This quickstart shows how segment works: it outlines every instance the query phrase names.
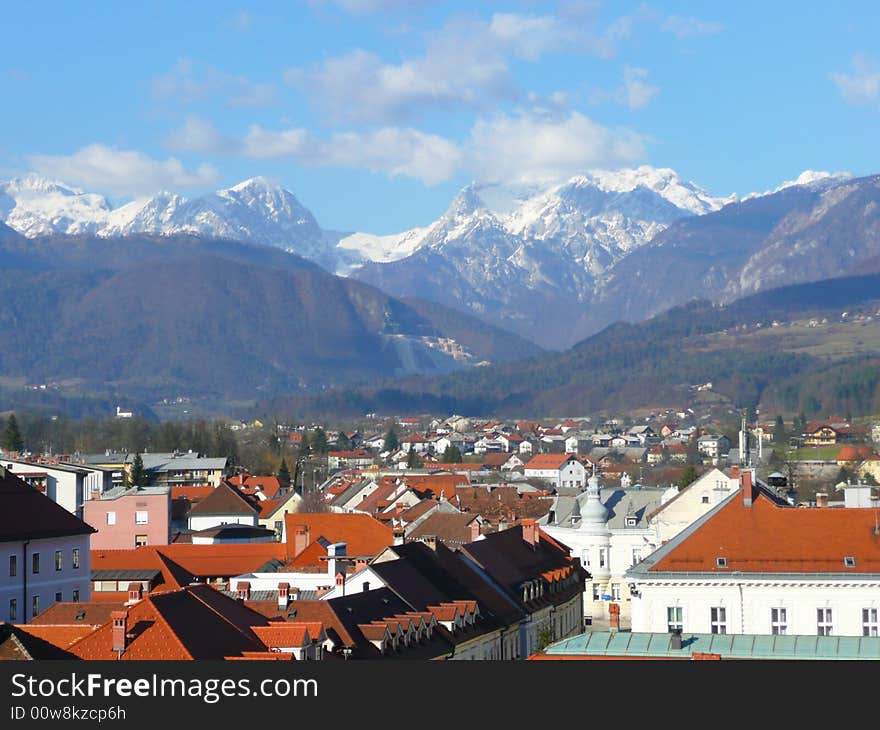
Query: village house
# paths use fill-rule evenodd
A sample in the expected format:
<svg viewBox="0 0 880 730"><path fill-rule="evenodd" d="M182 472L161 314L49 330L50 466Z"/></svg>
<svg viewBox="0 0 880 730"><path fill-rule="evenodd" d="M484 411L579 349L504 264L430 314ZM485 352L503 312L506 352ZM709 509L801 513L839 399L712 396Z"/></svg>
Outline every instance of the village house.
<svg viewBox="0 0 880 730"><path fill-rule="evenodd" d="M135 487L119 487L109 490L98 498L87 500L83 506L83 519L96 529L96 533L91 536L90 549L124 549L147 545L168 545L171 537L171 503L169 487Z"/></svg>
<svg viewBox="0 0 880 730"><path fill-rule="evenodd" d="M104 475L104 472L96 472L73 465L69 465L48 459L16 459L4 457L1 463L9 472L19 476L69 512L79 518L83 518L83 504L91 490L86 480L92 475Z"/></svg>
<svg viewBox="0 0 880 730"><path fill-rule="evenodd" d="M523 467L523 473L526 478L541 478L556 487L584 487L586 480L586 475L584 467L572 454L539 454L532 457Z"/></svg>
<svg viewBox="0 0 880 730"><path fill-rule="evenodd" d="M726 436L715 434L701 436L697 441L697 446L700 453L705 456L713 460L718 460L728 453L730 449L730 441Z"/></svg>

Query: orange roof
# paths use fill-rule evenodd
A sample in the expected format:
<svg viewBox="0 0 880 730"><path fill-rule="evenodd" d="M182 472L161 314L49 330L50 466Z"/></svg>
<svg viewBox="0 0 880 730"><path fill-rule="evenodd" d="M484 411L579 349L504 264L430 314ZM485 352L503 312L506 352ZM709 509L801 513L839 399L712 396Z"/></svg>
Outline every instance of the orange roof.
<svg viewBox="0 0 880 730"><path fill-rule="evenodd" d="M430 464L430 468L432 469L442 470L450 472L460 472L477 471L483 469L484 465L481 463L458 463L436 462Z"/></svg>
<svg viewBox="0 0 880 730"><path fill-rule="evenodd" d="M171 500L184 499L190 502L196 503L213 492L214 486L172 486L171 491Z"/></svg>
<svg viewBox="0 0 880 730"><path fill-rule="evenodd" d="M871 448L867 446L856 446L849 445L842 447L836 458L837 461L857 461L871 458L872 454Z"/></svg>
<svg viewBox="0 0 880 730"><path fill-rule="evenodd" d="M320 636L320 623L316 625L296 622L277 622L266 626L257 626L252 629L263 644L269 649L277 649L283 647L304 647ZM312 633L315 628L318 628L316 633Z"/></svg>
<svg viewBox="0 0 880 730"><path fill-rule="evenodd" d="M391 529L367 514L354 513L350 514L336 513L288 513L285 517L288 544L274 543L288 549L288 555L292 558L294 545L292 538L298 525L305 525L309 530L310 542L322 536L331 542L346 542L348 555L375 555L393 543L394 537Z"/></svg>
<svg viewBox="0 0 880 730"><path fill-rule="evenodd" d="M543 470L556 469L560 469L568 460L574 458L573 454L555 453L539 454L532 457L524 466L525 469L539 469Z"/></svg>
<svg viewBox="0 0 880 730"><path fill-rule="evenodd" d="M264 543L218 544L205 545L182 543L160 546L148 546L125 550L101 550L91 551L91 566L93 570L102 569L117 570L151 568L158 568L163 571L166 584L180 584L180 575L176 581L172 573L174 566L194 577L230 576L255 571L271 560L287 560L287 551L285 543Z"/></svg>
<svg viewBox="0 0 880 730"><path fill-rule="evenodd" d="M762 573L880 573L880 536L874 534L875 510L868 508L794 508L777 506L759 492L750 507L745 506L739 490L719 511L694 532L676 545L651 568L650 572L680 571L722 573L734 571ZM846 567L843 560L847 555L855 558L855 567ZM727 568L719 568L715 562L719 556L727 559Z"/></svg>
<svg viewBox="0 0 880 730"><path fill-rule="evenodd" d="M469 479L467 475L457 474L431 474L429 475L405 475L401 478L408 486L425 495L439 497L442 491L446 499L451 499L455 496L457 487L469 485Z"/></svg>
<svg viewBox="0 0 880 730"><path fill-rule="evenodd" d="M17 625L18 628L61 649L66 649L74 643L95 631L99 627L92 625Z"/></svg>
<svg viewBox="0 0 880 730"><path fill-rule="evenodd" d="M249 494L253 494L257 491L262 491L268 499L273 499L281 488L282 484L277 476L256 476L244 474L230 477L226 480L237 487L244 493ZM260 490L255 489L260 486Z"/></svg>

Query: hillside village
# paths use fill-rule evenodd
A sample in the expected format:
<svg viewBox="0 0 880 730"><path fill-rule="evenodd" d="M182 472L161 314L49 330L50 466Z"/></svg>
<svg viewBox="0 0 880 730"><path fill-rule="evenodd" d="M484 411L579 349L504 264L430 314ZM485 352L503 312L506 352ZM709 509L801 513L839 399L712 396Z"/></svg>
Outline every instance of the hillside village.
<svg viewBox="0 0 880 730"><path fill-rule="evenodd" d="M653 417L506 421L433 416L367 417L353 431L324 425L271 425L280 460L271 473L254 473L229 458L191 451L43 454L7 448L0 457L1 534L0 659L284 659L288 660L597 658L601 656L711 658L743 658L743 644L720 644L717 635L741 634L771 658L789 657L796 641L804 658L825 658L844 649L833 637L859 637L847 650L880 657L876 553L880 424L850 422L843 418L765 422L743 416L735 433L724 422L702 424L692 413L663 412ZM241 439L268 428L257 421L233 426Z"/></svg>

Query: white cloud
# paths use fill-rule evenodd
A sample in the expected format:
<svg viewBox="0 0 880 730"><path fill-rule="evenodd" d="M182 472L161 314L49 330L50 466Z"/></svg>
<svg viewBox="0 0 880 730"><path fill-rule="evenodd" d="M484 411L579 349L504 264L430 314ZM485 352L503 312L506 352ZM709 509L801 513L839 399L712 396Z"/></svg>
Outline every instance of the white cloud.
<svg viewBox="0 0 880 730"><path fill-rule="evenodd" d="M599 125L577 111L563 116L543 116L525 112L516 116L500 115L488 120L478 120L471 132L467 148L470 167L475 177L482 182L545 182L567 178L589 168L612 168L631 164L645 157L646 137L626 129L615 130Z"/></svg>
<svg viewBox="0 0 880 730"><path fill-rule="evenodd" d="M427 185L433 185L447 180L460 168L462 157L461 152L456 144L444 138L408 128L389 127L365 132L338 132L325 139L315 137L305 129L269 130L255 125L250 128L241 145L241 155L254 159L269 159L290 158L307 165L319 167L334 166L360 168L394 177L403 176L415 178Z"/></svg>
<svg viewBox="0 0 880 730"><path fill-rule="evenodd" d="M489 109L499 101L520 98L509 67L512 58L534 62L545 54L571 50L600 53L592 36L577 23L567 23L554 16L535 16L497 12L488 21L460 18L450 22L440 31L427 34L425 50L422 55L395 63L388 63L376 54L359 49L327 60L313 67L288 69L284 76L287 83L307 91L318 106L335 122L394 124L419 116L432 107L464 106L479 109Z"/></svg>
<svg viewBox="0 0 880 730"><path fill-rule="evenodd" d="M203 164L192 170L187 170L179 160L172 157L165 160L157 160L137 151L116 149L100 144L91 144L68 156L34 155L30 157L31 166L36 171L49 177L57 178L86 189L94 189L121 196L151 194L160 189L180 189L195 188L214 184L218 179L218 173L211 165Z"/></svg>
<svg viewBox="0 0 880 730"><path fill-rule="evenodd" d="M880 68L874 60L863 54L855 54L852 59L852 73L845 73L835 72L830 75L844 99L850 104L859 105L870 105L880 102Z"/></svg>
<svg viewBox="0 0 880 730"><path fill-rule="evenodd" d="M222 97L229 107L264 106L272 102L275 92L274 85L269 83L257 83L241 75L230 74L211 66L199 68L189 59L182 58L168 72L154 78L152 82L152 90L155 97L173 99L185 103L192 103L216 96Z"/></svg>
<svg viewBox="0 0 880 730"><path fill-rule="evenodd" d="M611 101L627 106L631 109L635 110L644 108L659 91L659 87L651 85L646 82L648 73L646 69L625 65L623 71L623 80L622 85L611 91L598 90L591 95L591 102L596 103Z"/></svg>
<svg viewBox="0 0 880 730"><path fill-rule="evenodd" d="M243 156L254 159L275 159L287 157L298 158L308 153L310 147L309 134L305 129L293 129L278 131L267 130L257 125L253 125L248 132L243 141L241 148Z"/></svg>
<svg viewBox="0 0 880 730"><path fill-rule="evenodd" d="M707 21L694 17L679 16L673 15L667 17L660 26L661 30L672 33L679 38L710 35L718 33L723 30L723 24L712 21Z"/></svg>
<svg viewBox="0 0 880 730"><path fill-rule="evenodd" d="M166 146L173 151L215 154L228 154L236 151L238 142L222 133L210 123L198 117L190 116L185 121L184 125L170 134L166 140Z"/></svg>

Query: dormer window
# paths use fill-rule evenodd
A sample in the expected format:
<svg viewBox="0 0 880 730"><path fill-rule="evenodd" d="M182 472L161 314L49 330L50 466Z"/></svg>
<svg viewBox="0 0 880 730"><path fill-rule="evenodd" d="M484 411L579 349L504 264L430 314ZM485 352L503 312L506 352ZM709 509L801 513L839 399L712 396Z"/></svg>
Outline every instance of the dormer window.
<svg viewBox="0 0 880 730"><path fill-rule="evenodd" d="M726 568L728 567L727 558L725 557L717 557L716 560L716 567L719 568Z"/></svg>
<svg viewBox="0 0 880 730"><path fill-rule="evenodd" d="M848 556L844 557L844 567L856 567L856 560L854 556Z"/></svg>
<svg viewBox="0 0 880 730"><path fill-rule="evenodd" d="M626 516L625 519L625 527L635 527L637 524L637 518L634 516Z"/></svg>

